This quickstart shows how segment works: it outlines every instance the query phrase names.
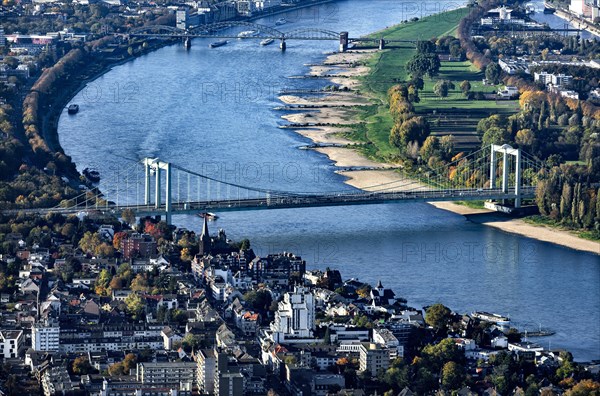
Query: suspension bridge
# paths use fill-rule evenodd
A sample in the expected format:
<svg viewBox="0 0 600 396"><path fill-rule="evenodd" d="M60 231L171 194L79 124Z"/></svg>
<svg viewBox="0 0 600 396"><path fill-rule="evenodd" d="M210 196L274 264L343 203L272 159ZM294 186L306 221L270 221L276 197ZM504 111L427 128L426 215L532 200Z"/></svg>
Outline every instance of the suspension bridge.
<svg viewBox="0 0 600 396"><path fill-rule="evenodd" d="M289 31L282 31L274 27L243 21L227 21L202 25L185 29L176 27L161 25L145 26L133 29L126 35L130 37L169 39L177 38L183 39L187 48L191 47L191 38L205 38L226 39L241 38L239 30L243 29L254 34L242 36L246 39L267 39L280 40L280 49L285 50L287 40L328 40L339 41L339 52L345 52L351 43L360 42L375 42L382 50L387 43L408 43L416 46L416 40L404 40L380 38L371 38L367 37L351 38L347 31L335 32L330 30L317 28L302 28Z"/></svg>
<svg viewBox="0 0 600 396"><path fill-rule="evenodd" d="M523 199L535 198L537 173L545 166L541 161L519 149L506 145L491 145L463 157L457 158L442 168L425 170L419 180L403 177L391 182L369 186L361 190L351 190L328 192L294 192L260 188L222 180L202 174L175 164L152 158L145 158L120 169L110 177L103 176L102 184L103 192L87 191L52 208L16 210L4 210L5 213L29 212L42 214L49 213L73 214L93 210L119 215L126 210L131 210L137 216L165 216L167 223L171 224L173 215L218 212L361 205L415 202L487 200L503 201L508 200L514 201L514 207L519 208Z"/></svg>

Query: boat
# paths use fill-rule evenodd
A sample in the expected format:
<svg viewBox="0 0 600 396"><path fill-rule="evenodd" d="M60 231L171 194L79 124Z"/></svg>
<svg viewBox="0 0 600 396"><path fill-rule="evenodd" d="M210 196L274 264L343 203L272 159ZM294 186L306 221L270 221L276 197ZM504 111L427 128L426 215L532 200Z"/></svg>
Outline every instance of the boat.
<svg viewBox="0 0 600 396"><path fill-rule="evenodd" d="M222 46L227 44L229 42L226 40L223 40L215 42L209 44L210 49L211 48L214 48Z"/></svg>
<svg viewBox="0 0 600 396"><path fill-rule="evenodd" d="M88 168L85 168L82 173L87 180L93 183L96 183L100 181L100 174L97 170Z"/></svg>
<svg viewBox="0 0 600 396"><path fill-rule="evenodd" d="M488 322L494 323L500 326L506 326L510 325L510 318L500 315L483 311L476 311L471 314L472 317Z"/></svg>
<svg viewBox="0 0 600 396"><path fill-rule="evenodd" d="M76 114L79 110L79 105L75 104L70 104L68 108L68 114Z"/></svg>
<svg viewBox="0 0 600 396"><path fill-rule="evenodd" d="M214 221L218 219L220 217L215 214L210 212L202 212L204 213L199 213L198 216L202 218L206 218L207 220Z"/></svg>
<svg viewBox="0 0 600 396"><path fill-rule="evenodd" d="M284 18L279 18L275 23L275 25L279 26L287 23L287 20Z"/></svg>
<svg viewBox="0 0 600 396"><path fill-rule="evenodd" d="M247 31L243 31L238 34L238 38L243 38L252 37L256 35L257 35L258 32L255 30L251 30Z"/></svg>
<svg viewBox="0 0 600 396"><path fill-rule="evenodd" d="M262 40L260 43L261 46L265 46L270 44L274 42L274 39L270 38L269 38Z"/></svg>

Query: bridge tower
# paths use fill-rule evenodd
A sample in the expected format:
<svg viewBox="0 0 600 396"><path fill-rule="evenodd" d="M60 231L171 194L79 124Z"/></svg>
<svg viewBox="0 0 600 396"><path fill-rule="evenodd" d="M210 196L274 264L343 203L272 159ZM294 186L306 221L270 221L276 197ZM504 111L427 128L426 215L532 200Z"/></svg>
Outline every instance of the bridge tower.
<svg viewBox="0 0 600 396"><path fill-rule="evenodd" d="M380 37L379 44L379 50L383 50L385 47L385 41L383 37L381 39Z"/></svg>
<svg viewBox="0 0 600 396"><path fill-rule="evenodd" d="M286 50L286 43L285 38L281 38L280 44L279 46L282 52Z"/></svg>
<svg viewBox="0 0 600 396"><path fill-rule="evenodd" d="M496 167L498 159L496 157L496 153L502 153L502 193L508 193L509 171L508 160L510 155L515 156L515 200L514 207L517 208L521 207L521 191L522 167L521 150L512 148L509 144L505 144L501 146L491 144L490 177L490 189L496 188Z"/></svg>
<svg viewBox="0 0 600 396"><path fill-rule="evenodd" d="M344 32L346 31L340 33L340 40L339 51L342 52L346 52L348 48L348 32Z"/></svg>
<svg viewBox="0 0 600 396"><path fill-rule="evenodd" d="M172 207L171 184L171 164L169 163L163 162L158 159L144 158L142 162L144 166L145 174L145 205L151 205L151 196L150 192L151 184L151 175L153 171L155 175L155 199L154 206L157 210L161 208L161 195L162 191L161 184L161 175L162 171L165 171L165 217L167 224L171 224Z"/></svg>

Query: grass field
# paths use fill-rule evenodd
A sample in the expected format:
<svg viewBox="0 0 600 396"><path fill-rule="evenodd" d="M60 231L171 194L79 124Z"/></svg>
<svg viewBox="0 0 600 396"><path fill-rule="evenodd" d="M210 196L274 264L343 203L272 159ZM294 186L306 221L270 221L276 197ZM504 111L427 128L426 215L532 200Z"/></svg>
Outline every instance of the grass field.
<svg viewBox="0 0 600 396"><path fill-rule="evenodd" d="M484 86L482 82L483 74L472 66L469 61L464 62L442 62L440 72L436 79L447 79L454 82L456 89L451 91L448 97L441 99L433 94L433 86L436 80L425 79L425 88L419 93L421 101L414 105L417 113L425 115L431 123L433 135L451 134L456 137L458 149L471 148L479 143L476 133L476 126L479 120L493 114L511 114L518 110L518 105L515 101L467 100L460 91L459 84L465 79L471 83L472 91L491 93L498 90L498 86ZM414 46L407 43L391 44L385 51L376 52L367 62L371 72L361 79L361 89L375 98L376 105L361 110L360 117L366 124L361 127L361 141L366 141L370 143L365 148L365 154L375 159L382 160L390 159L397 155L397 149L389 144L389 132L393 124L387 108L387 90L392 86L410 78L405 69L406 64L416 52ZM466 7L425 18L418 21L401 24L370 35L370 37L403 40L422 40L454 34L460 20L467 12Z"/></svg>

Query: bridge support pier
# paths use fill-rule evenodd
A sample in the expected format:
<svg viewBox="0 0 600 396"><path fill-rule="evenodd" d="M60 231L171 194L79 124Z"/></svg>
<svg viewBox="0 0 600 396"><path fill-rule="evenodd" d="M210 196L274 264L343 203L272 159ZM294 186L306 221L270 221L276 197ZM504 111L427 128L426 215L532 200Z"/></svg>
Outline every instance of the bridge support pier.
<svg viewBox="0 0 600 396"><path fill-rule="evenodd" d="M380 38L379 43L379 50L383 50L385 47L385 40L382 38Z"/></svg>
<svg viewBox="0 0 600 396"><path fill-rule="evenodd" d="M286 43L285 39L281 39L280 44L279 46L282 52L286 51Z"/></svg>
<svg viewBox="0 0 600 396"><path fill-rule="evenodd" d="M191 38L189 37L184 37L183 42L185 49L188 50L191 48Z"/></svg>
<svg viewBox="0 0 600 396"><path fill-rule="evenodd" d="M341 32L340 35L340 41L339 48L339 52L346 52L348 48L348 32Z"/></svg>

